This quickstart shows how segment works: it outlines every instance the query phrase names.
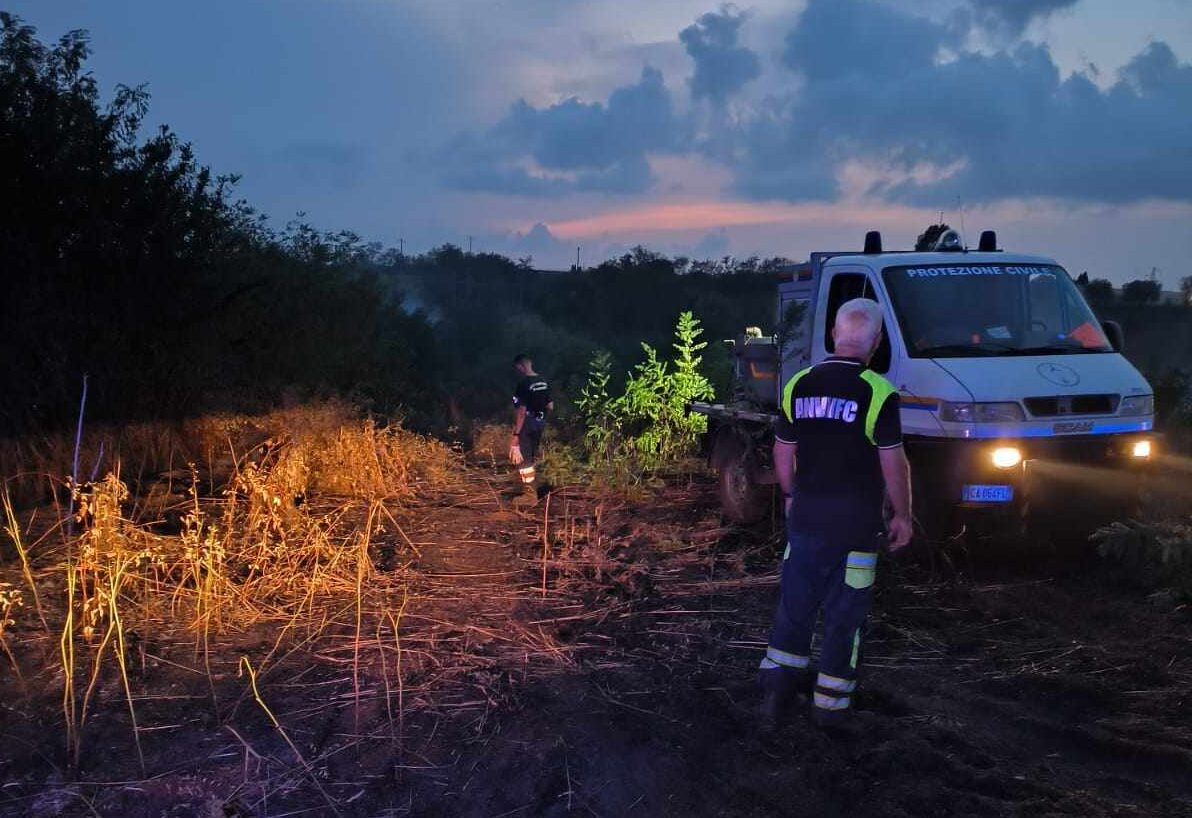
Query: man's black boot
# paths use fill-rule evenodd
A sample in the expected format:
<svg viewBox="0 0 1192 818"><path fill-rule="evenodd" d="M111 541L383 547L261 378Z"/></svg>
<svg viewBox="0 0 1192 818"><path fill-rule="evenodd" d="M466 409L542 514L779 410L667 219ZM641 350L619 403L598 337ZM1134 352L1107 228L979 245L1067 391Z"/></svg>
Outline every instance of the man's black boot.
<svg viewBox="0 0 1192 818"><path fill-rule="evenodd" d="M769 668L759 671L759 686L761 693L761 698L758 708L758 715L764 725L772 727L780 723L792 708L806 702L807 698L804 691L808 682L808 674L804 671L787 668Z"/></svg>

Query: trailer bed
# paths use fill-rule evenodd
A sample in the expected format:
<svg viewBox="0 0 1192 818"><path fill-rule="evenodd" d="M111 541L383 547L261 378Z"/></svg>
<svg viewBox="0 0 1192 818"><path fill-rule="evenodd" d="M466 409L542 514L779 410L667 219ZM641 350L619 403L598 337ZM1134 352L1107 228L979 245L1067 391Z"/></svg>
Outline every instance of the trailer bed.
<svg viewBox="0 0 1192 818"><path fill-rule="evenodd" d="M778 417L777 412L766 412L755 409L723 404L712 404L700 402L691 402L687 407L689 412L705 415L716 418L727 418L764 423L773 423Z"/></svg>

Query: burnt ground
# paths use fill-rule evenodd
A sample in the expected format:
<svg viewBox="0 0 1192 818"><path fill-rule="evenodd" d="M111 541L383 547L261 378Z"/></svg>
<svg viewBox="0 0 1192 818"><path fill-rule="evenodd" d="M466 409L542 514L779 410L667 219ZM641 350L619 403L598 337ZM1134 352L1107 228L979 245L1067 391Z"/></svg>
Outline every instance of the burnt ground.
<svg viewBox="0 0 1192 818"><path fill-rule="evenodd" d="M0 663L0 814L9 815L287 816L292 815L404 816L675 815L903 816L1192 815L1192 611L1124 584L1086 548L1060 551L1039 543L977 544L935 560L913 554L883 561L864 659L859 735L829 738L798 712L776 731L763 730L754 716L754 678L776 597L780 539L772 522L744 530L722 524L710 481L697 478L645 491L636 499L601 497L566 487L527 512L511 508L500 496L502 476L476 469L471 492L424 501L401 519L408 546L379 549L377 567L402 578L401 649L392 648L383 622L353 629L334 621L282 640L268 624L228 634L205 665L192 644L146 636L132 665L146 772L141 772L130 736L126 704L114 679L103 680L75 772L64 764L60 670L28 671L56 648L51 638L15 628L7 637L26 673L20 682ZM284 735L255 703L237 666L241 655L260 658L281 644L259 686Z"/></svg>

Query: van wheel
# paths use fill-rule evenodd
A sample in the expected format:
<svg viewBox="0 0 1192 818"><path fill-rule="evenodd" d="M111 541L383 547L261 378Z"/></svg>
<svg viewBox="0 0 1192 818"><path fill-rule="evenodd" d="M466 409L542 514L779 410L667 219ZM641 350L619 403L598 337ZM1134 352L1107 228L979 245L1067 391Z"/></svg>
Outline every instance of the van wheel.
<svg viewBox="0 0 1192 818"><path fill-rule="evenodd" d="M722 508L726 516L735 523L749 524L757 522L764 517L770 506L772 492L768 486L759 485L754 478L755 471L751 456L738 443L737 450L720 461L718 472L718 493Z"/></svg>

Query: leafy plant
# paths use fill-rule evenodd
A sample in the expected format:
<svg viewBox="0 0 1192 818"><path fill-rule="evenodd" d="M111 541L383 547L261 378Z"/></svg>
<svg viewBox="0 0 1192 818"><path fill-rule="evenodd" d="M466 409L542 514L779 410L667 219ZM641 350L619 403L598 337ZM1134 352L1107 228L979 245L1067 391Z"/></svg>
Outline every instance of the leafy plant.
<svg viewBox="0 0 1192 818"><path fill-rule="evenodd" d="M584 448L592 459L608 462L613 457L616 434L617 408L608 391L612 365L611 355L604 351L598 351L590 362L587 381L582 388L576 402L584 427Z"/></svg>
<svg viewBox="0 0 1192 818"><path fill-rule="evenodd" d="M706 347L698 321L689 310L679 315L672 346L675 351L673 362L663 360L649 343L640 343L646 359L637 363L629 374L623 394L613 399L608 390L611 374L611 361L606 354L598 354L591 362L588 379L577 402L584 421L584 444L591 461L638 473L653 472L677 461L687 454L706 428L706 417L687 413L689 401L712 398L714 391L709 381L700 371L701 351Z"/></svg>
<svg viewBox="0 0 1192 818"><path fill-rule="evenodd" d="M1169 590L1184 598L1192 598L1192 518L1178 518L1169 520L1116 522L1096 532L1092 538L1101 556L1116 563L1121 569L1120 576L1144 587L1157 590Z"/></svg>
<svg viewBox="0 0 1192 818"><path fill-rule="evenodd" d="M780 352L791 346L792 348L787 354L788 359L804 347L803 341L808 330L808 301L792 301L786 304L781 319L775 329L774 338Z"/></svg>
<svg viewBox="0 0 1192 818"><path fill-rule="evenodd" d="M635 454L638 462L645 470L655 470L671 455L672 441L669 407L667 363L658 359L656 350L644 342L641 346L647 358L635 366L626 383L624 394L617 401L616 406L628 437L626 442Z"/></svg>

